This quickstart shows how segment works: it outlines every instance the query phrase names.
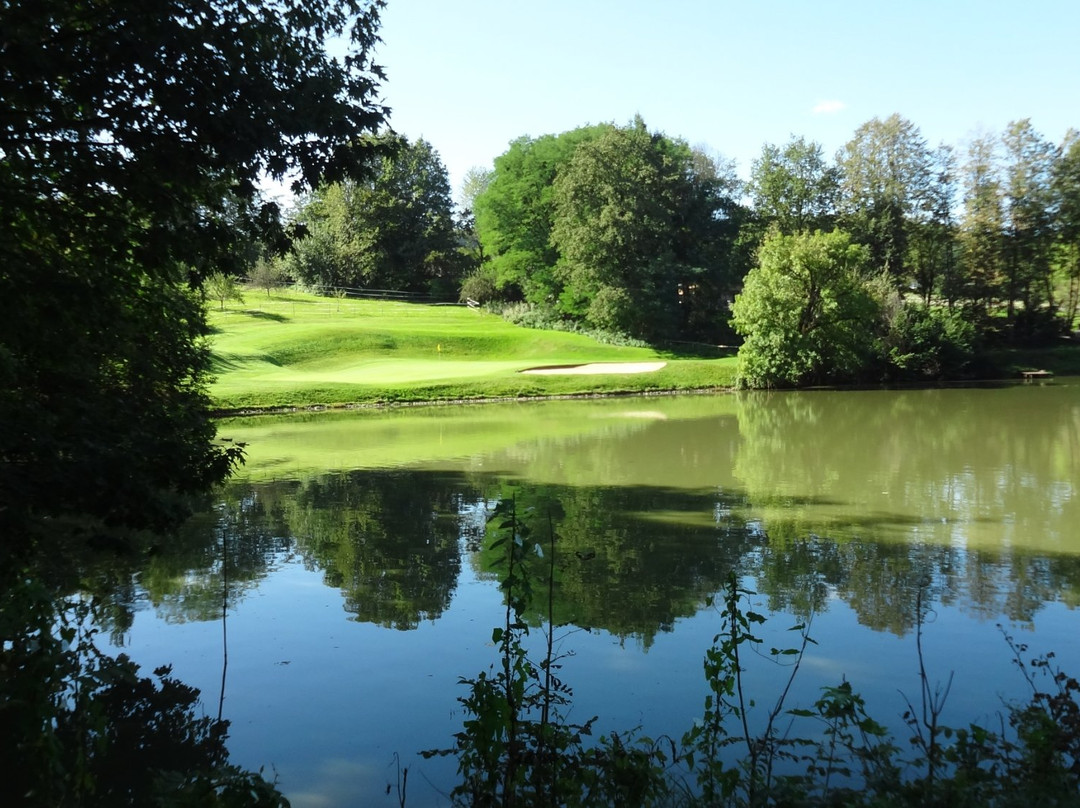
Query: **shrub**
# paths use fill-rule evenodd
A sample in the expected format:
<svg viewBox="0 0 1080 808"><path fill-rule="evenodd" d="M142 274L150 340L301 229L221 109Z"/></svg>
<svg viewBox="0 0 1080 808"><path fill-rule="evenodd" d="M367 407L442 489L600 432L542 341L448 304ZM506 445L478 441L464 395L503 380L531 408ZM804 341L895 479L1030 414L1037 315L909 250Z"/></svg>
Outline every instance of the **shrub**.
<svg viewBox="0 0 1080 808"><path fill-rule="evenodd" d="M977 332L975 326L957 310L921 308L917 306L907 305L901 307L888 325L888 329L880 344L880 357L885 366L883 375L890 380L919 381L964 378L969 374L975 356Z"/></svg>
<svg viewBox="0 0 1080 808"><path fill-rule="evenodd" d="M498 291L493 277L481 269L465 277L461 285L459 300L464 303L470 298L482 303L488 303L498 298Z"/></svg>

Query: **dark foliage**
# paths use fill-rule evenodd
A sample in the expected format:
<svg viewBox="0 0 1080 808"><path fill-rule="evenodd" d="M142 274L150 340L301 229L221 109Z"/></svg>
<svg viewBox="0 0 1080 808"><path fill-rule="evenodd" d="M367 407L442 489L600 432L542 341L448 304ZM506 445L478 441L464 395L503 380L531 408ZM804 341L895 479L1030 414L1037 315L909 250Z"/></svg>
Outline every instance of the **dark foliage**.
<svg viewBox="0 0 1080 808"><path fill-rule="evenodd" d="M259 205L255 186L260 176L291 177L298 189L361 171L373 147L360 137L381 125L387 110L369 101L381 73L367 57L376 39L380 1L341 0L316 6L293 0L267 6L236 0L144 3L127 0L17 0L0 10L0 234L0 493L0 527L8 539L25 535L20 528L32 516L87 514L110 524L161 527L179 513L178 500L224 477L239 455L214 446L205 388L209 364L201 300L191 289L204 275L236 264L255 231L272 241L281 235L274 205ZM351 53L342 61L330 59L323 46L328 36L350 35Z"/></svg>

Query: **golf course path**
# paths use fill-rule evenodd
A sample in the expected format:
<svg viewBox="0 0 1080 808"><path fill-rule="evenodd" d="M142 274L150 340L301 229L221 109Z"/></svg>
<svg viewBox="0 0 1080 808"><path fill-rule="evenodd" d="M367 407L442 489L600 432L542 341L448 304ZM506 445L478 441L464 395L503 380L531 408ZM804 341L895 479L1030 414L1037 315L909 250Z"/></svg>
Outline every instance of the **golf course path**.
<svg viewBox="0 0 1080 808"><path fill-rule="evenodd" d="M519 371L524 374L541 375L572 374L580 375L593 374L631 374L651 372L664 368L667 363L662 361L652 362L591 363L578 365L545 366L527 369Z"/></svg>

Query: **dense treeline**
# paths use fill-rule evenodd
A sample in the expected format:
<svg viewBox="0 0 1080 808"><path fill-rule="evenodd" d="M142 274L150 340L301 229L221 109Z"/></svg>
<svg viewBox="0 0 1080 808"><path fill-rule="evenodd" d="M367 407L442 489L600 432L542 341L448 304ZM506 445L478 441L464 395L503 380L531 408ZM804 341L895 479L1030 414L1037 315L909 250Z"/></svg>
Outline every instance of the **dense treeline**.
<svg viewBox="0 0 1080 808"><path fill-rule="evenodd" d="M522 299L552 315L599 328L651 339L691 336L706 339L722 328L716 303L735 290L742 268L732 264L743 211L737 202L738 186L731 167L675 139L649 132L640 117L628 126L600 125L537 140L519 139L496 162L491 182L475 201L477 234L490 260L478 269L496 296L506 300Z"/></svg>
<svg viewBox="0 0 1080 808"><path fill-rule="evenodd" d="M743 378L749 385L799 384L860 378L891 379L963 376L982 345L1047 343L1072 329L1080 306L1080 136L1071 131L1060 146L1049 142L1026 120L1011 123L1001 135L979 134L962 149L929 145L914 123L897 115L865 122L830 161L819 144L794 136L785 145L765 144L743 183L732 164L647 127L640 117L626 125L603 124L513 141L491 170L473 169L462 190L466 209L454 220L443 166L428 143L405 144L397 161L387 158L369 186L326 186L307 200L297 216L312 232L291 258L292 275L310 285L379 286L445 294L449 288L500 307L519 322L615 332L648 340L730 341L737 334L745 340Z"/></svg>

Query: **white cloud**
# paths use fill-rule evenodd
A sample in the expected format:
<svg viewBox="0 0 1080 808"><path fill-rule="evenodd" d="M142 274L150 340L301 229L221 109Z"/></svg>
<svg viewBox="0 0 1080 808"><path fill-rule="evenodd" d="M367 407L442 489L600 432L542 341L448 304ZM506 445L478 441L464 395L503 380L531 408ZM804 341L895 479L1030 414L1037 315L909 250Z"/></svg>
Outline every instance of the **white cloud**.
<svg viewBox="0 0 1080 808"><path fill-rule="evenodd" d="M813 107L812 111L814 115L825 114L833 114L841 111L846 108L846 104L838 100L825 100L818 103Z"/></svg>

